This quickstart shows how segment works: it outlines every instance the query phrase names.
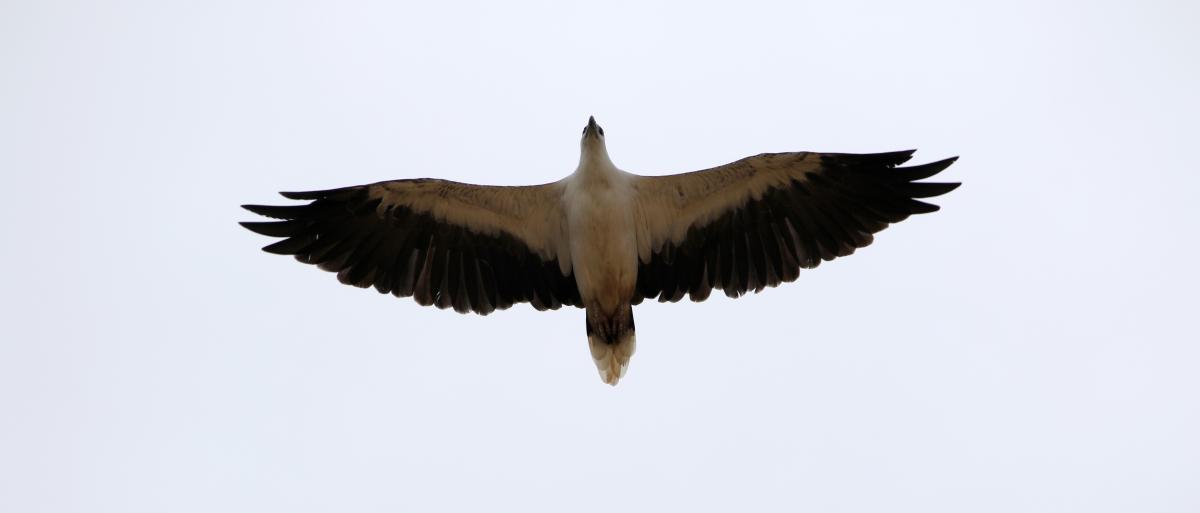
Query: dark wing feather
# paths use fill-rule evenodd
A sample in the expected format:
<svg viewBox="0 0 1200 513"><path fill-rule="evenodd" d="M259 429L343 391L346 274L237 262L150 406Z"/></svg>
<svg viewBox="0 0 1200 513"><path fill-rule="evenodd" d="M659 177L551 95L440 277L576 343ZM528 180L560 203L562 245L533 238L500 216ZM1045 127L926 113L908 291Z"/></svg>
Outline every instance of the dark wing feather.
<svg viewBox="0 0 1200 513"><path fill-rule="evenodd" d="M648 298L674 302L687 295L694 301L703 301L715 287L731 298L797 279L800 268L814 268L822 261L845 256L873 242L873 234L914 214L933 212L939 207L916 199L942 195L958 187L958 183L916 182L934 175L951 165L956 158L910 167L896 167L910 158L912 151L877 154L834 154L800 153L761 155L709 170L689 174L639 178L639 211L645 230L639 233L640 261L635 302Z"/></svg>
<svg viewBox="0 0 1200 513"><path fill-rule="evenodd" d="M294 255L297 260L335 273L342 283L403 297L412 297L420 304L484 314L526 301L539 310L582 305L573 276L556 256L552 236L533 231L537 222L556 218L556 214L528 210L534 188L492 188L432 180L403 180L321 191L282 193L287 198L309 200L308 204L283 206L244 205L247 210L278 221L241 223L246 229L281 240L263 248L270 253ZM500 201L505 193L525 196L517 201ZM553 225L542 229L554 231Z"/></svg>

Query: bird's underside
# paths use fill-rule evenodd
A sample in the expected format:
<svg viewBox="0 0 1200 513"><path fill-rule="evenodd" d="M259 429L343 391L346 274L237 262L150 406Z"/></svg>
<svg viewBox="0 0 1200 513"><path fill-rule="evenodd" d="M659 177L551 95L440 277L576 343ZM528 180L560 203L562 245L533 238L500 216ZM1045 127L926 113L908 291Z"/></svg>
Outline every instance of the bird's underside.
<svg viewBox="0 0 1200 513"><path fill-rule="evenodd" d="M308 202L286 206L245 205L246 209L276 221L242 223L248 230L282 239L263 248L336 273L340 282L402 297L413 297L419 304L485 314L526 301L539 311L567 306L585 307L589 346L604 382L615 385L626 369L635 345L632 306L647 299L704 301L715 288L731 298L797 279L800 268L812 268L872 243L873 234L909 216L938 210L937 206L919 200L953 191L959 183L921 182L947 168L955 158L901 168L914 151L867 154L847 154L806 152L762 154L706 170L658 177L632 175L613 167L604 146L603 130L590 120L583 137L580 164L573 174L557 182L534 186L482 186L432 179L397 180L321 191L282 193L285 197Z"/></svg>

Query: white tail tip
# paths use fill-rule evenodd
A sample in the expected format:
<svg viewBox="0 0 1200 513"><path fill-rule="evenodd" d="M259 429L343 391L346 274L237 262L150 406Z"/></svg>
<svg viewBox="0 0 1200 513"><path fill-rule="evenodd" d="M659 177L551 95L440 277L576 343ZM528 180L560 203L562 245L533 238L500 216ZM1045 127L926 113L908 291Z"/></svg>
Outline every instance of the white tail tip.
<svg viewBox="0 0 1200 513"><path fill-rule="evenodd" d="M629 362L636 349L636 337L632 332L627 337L623 338L616 344L608 344L595 337L588 337L591 354L593 358L603 382L613 386L617 385L620 378L624 376L628 368Z"/></svg>

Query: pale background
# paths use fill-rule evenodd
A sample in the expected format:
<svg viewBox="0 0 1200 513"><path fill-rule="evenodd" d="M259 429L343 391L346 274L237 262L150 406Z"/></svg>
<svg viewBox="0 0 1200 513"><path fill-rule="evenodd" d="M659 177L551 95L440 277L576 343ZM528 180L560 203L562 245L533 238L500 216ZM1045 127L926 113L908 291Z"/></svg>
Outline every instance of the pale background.
<svg viewBox="0 0 1200 513"><path fill-rule="evenodd" d="M428 2L5 2L0 5L0 265L0 512L518 511L1181 512L1200 510L1200 351L1193 323L1197 314L1200 4L1194 2L879 2L752 3L558 2L457 4ZM918 162L962 155L946 175L966 185L938 201L944 209L886 230L869 249L801 275L799 282L743 299L637 307L639 351L617 389L601 384L587 352L582 310L537 313L525 304L487 317L457 315L341 285L331 275L257 249L269 241L234 224L253 217L238 204L283 202L275 193L424 175L500 185L553 181L575 168L580 130L591 113L605 126L613 160L626 170L650 174L696 170L764 151L810 150L864 152L919 148Z"/></svg>

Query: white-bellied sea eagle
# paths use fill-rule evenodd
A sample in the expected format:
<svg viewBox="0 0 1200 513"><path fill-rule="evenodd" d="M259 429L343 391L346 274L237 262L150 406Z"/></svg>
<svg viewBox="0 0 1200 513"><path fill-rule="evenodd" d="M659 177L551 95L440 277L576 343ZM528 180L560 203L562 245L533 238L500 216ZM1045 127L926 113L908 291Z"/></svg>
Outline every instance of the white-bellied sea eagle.
<svg viewBox="0 0 1200 513"><path fill-rule="evenodd" d="M579 165L571 175L553 183L529 186L483 186L436 179L404 179L319 191L281 193L286 198L309 202L286 206L244 205L246 209L276 221L242 223L248 230L283 239L263 248L336 273L341 283L415 299L418 304L484 314L526 301L538 310L557 309L564 305L585 308L588 344L602 380L614 386L624 374L636 346L632 307L649 298L674 302L686 297L701 302L716 288L731 298L797 279L800 268L810 268L870 244L874 233L911 215L938 211L938 206L917 200L945 194L960 184L922 181L949 167L956 158L902 168L914 151L862 154L799 152L761 154L702 171L664 176L640 176L617 169L606 151L604 130L591 118L583 132Z"/></svg>

